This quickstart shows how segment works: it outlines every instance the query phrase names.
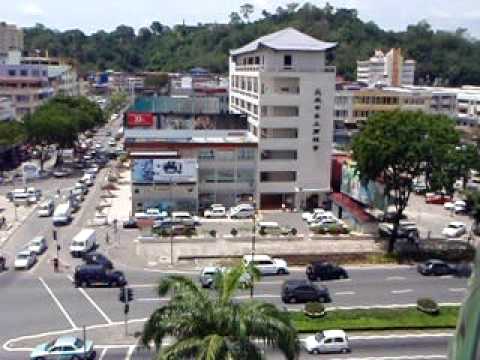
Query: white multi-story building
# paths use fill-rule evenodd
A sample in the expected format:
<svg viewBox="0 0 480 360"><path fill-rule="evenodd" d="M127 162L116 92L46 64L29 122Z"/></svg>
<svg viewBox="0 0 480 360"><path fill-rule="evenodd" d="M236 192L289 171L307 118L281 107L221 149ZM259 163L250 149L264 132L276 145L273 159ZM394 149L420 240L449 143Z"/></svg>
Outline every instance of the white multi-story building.
<svg viewBox="0 0 480 360"><path fill-rule="evenodd" d="M365 83L370 86L378 84L392 86L409 85L413 85L416 62L413 60L404 59L399 48L392 48L386 55L380 50L375 50L374 56L367 60L361 61L357 61L357 80Z"/></svg>
<svg viewBox="0 0 480 360"><path fill-rule="evenodd" d="M249 129L258 139L258 147L256 197L257 206L261 208L282 208L315 207L322 203L330 189L330 178L333 120L333 105L335 90L335 67L326 66L325 53L337 45L317 40L290 27L260 38L240 48L230 52L230 111L248 114Z"/></svg>
<svg viewBox="0 0 480 360"><path fill-rule="evenodd" d="M24 38L22 29L14 25L8 24L4 22L0 22L0 63L4 63L10 51L22 51L24 44Z"/></svg>

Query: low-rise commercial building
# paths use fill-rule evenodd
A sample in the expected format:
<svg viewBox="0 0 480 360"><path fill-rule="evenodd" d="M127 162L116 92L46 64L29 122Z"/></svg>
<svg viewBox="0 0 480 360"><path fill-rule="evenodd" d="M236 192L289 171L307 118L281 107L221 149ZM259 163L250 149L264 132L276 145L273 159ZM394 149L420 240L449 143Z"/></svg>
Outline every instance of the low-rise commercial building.
<svg viewBox="0 0 480 360"><path fill-rule="evenodd" d="M124 121L125 131L125 145L132 163L132 212L143 210L152 207L168 210L181 209L195 212L213 203L222 203L230 207L240 201L251 201L255 192L255 163L257 144L257 139L249 133L245 116L221 112L218 99L209 97L194 98L176 97L139 98L127 113Z"/></svg>

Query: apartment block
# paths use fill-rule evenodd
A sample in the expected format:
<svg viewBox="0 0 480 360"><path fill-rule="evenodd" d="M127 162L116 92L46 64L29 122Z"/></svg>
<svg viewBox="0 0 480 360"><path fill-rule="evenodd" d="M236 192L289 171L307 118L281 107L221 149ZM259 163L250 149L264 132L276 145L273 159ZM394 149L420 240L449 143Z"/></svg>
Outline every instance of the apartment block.
<svg viewBox="0 0 480 360"><path fill-rule="evenodd" d="M8 24L4 22L0 22L0 64L2 59L8 56L9 51L15 50L22 51L24 46L24 38L22 29L21 29L14 25Z"/></svg>
<svg viewBox="0 0 480 360"><path fill-rule="evenodd" d="M357 81L365 83L370 86L377 85L377 84L390 86L413 85L416 62L410 59L406 59L402 56L401 49L397 48L392 48L386 55L380 50L375 50L374 56L367 60L357 61Z"/></svg>
<svg viewBox="0 0 480 360"><path fill-rule="evenodd" d="M0 122L5 121L13 120L15 118L15 114L14 109L12 105L12 101L8 98L2 97L0 97Z"/></svg>
<svg viewBox="0 0 480 360"><path fill-rule="evenodd" d="M257 170L256 179L256 203L259 208L289 208L316 207L321 205L330 189L330 161L332 146L333 116L333 107L335 88L335 67L326 65L325 54L337 44L320 41L291 28L287 29L262 37L240 48L230 52L230 111L247 115L249 129L252 135L258 138Z"/></svg>

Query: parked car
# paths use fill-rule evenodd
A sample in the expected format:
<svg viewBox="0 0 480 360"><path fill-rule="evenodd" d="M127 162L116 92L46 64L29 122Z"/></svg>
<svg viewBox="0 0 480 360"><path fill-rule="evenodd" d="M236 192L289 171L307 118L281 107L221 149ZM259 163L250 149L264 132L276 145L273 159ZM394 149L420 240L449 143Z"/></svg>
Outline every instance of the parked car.
<svg viewBox="0 0 480 360"><path fill-rule="evenodd" d="M296 235L296 229L290 226L280 226L277 222L269 221L262 221L257 223L257 227L258 231L261 235Z"/></svg>
<svg viewBox="0 0 480 360"><path fill-rule="evenodd" d="M53 215L54 209L54 204L53 200L45 200L38 206L37 211L37 215L40 217L49 217Z"/></svg>
<svg viewBox="0 0 480 360"><path fill-rule="evenodd" d="M16 270L19 269L30 269L36 262L37 261L35 253L27 249L28 250L19 251L16 255L14 262L14 267Z"/></svg>
<svg viewBox="0 0 480 360"><path fill-rule="evenodd" d="M59 204L56 208L54 212L52 222L53 220L53 225L57 226L58 225L65 225L71 222L72 218L72 208L70 202L66 202Z"/></svg>
<svg viewBox="0 0 480 360"><path fill-rule="evenodd" d="M435 276L452 275L466 277L470 277L472 270L470 264L458 264L460 265L449 264L442 260L435 259L431 259L423 263L417 264L417 271L421 274L425 276Z"/></svg>
<svg viewBox="0 0 480 360"><path fill-rule="evenodd" d="M325 210L321 208L317 208L310 212L303 212L302 215L302 219L307 222L312 220L316 214L321 214L325 213Z"/></svg>
<svg viewBox="0 0 480 360"><path fill-rule="evenodd" d="M93 265L101 265L110 270L114 268L112 261L110 260L104 255L100 253L96 252L91 252L89 253L85 253L83 256L83 260L84 260L86 264Z"/></svg>
<svg viewBox="0 0 480 360"><path fill-rule="evenodd" d="M316 334L308 337L301 343L307 352L312 354L329 353L347 353L351 352L351 348L347 336L343 330L324 330Z"/></svg>
<svg viewBox="0 0 480 360"><path fill-rule="evenodd" d="M78 181L89 187L90 187L94 185L95 179L93 175L91 174L84 174L82 178Z"/></svg>
<svg viewBox="0 0 480 360"><path fill-rule="evenodd" d="M108 269L101 265L80 265L75 268L74 279L75 288L76 287L103 286L114 287L121 287L126 286L127 282L123 272L115 270L115 271Z"/></svg>
<svg viewBox="0 0 480 360"><path fill-rule="evenodd" d="M61 178L66 177L72 175L72 170L68 169L57 169L53 171L52 174L55 178Z"/></svg>
<svg viewBox="0 0 480 360"><path fill-rule="evenodd" d="M425 196L425 202L428 204L443 204L446 202L451 202L452 200L451 196L450 196L443 194L427 193Z"/></svg>
<svg viewBox="0 0 480 360"><path fill-rule="evenodd" d="M183 212L172 212L171 215L172 220L176 221L180 221L183 225L190 226L195 226L200 225L200 223L198 217L194 216L192 216L189 212L185 212L181 211Z"/></svg>
<svg viewBox="0 0 480 360"><path fill-rule="evenodd" d="M43 254L47 249L48 248L46 238L43 236L35 236L30 242L27 249L37 255Z"/></svg>
<svg viewBox="0 0 480 360"><path fill-rule="evenodd" d="M205 210L204 213L204 217L209 218L222 218L226 217L227 213L226 212L226 208L223 206L211 206L210 208Z"/></svg>
<svg viewBox="0 0 480 360"><path fill-rule="evenodd" d="M407 238L413 236L418 237L419 233L418 232L418 228L415 222L410 221L406 220L400 220L399 227L397 231L397 238ZM393 229L393 223L380 223L378 226L379 234L384 237L390 237L392 233Z"/></svg>
<svg viewBox="0 0 480 360"><path fill-rule="evenodd" d="M323 281L326 280L347 279L349 277L347 271L342 267L331 263L319 261L317 262L313 262L308 265L306 269L306 274L308 279L312 281L319 280Z"/></svg>
<svg viewBox="0 0 480 360"><path fill-rule="evenodd" d="M244 265L248 267L252 264L262 275L274 275L272 274L280 275L284 275L289 273L287 261L277 258L272 258L267 255L243 255L243 261Z"/></svg>
<svg viewBox="0 0 480 360"><path fill-rule="evenodd" d="M155 208L149 208L144 212L136 212L135 215L136 220L141 219L161 220L168 217L168 213L165 211L160 211L159 209Z"/></svg>
<svg viewBox="0 0 480 360"><path fill-rule="evenodd" d="M328 220L334 221L338 221L338 220L331 211L325 211L324 212L320 212L314 213L312 217L308 219L307 218L307 223L310 225L320 224Z"/></svg>
<svg viewBox="0 0 480 360"><path fill-rule="evenodd" d="M80 191L83 195L86 195L88 193L88 189L87 186L80 182L76 182L74 186L74 190Z"/></svg>
<svg viewBox="0 0 480 360"><path fill-rule="evenodd" d="M63 336L46 343L43 343L35 347L30 354L30 360L63 359L77 359L94 360L96 357L96 352L92 341L86 339L85 344L81 339L71 336Z"/></svg>
<svg viewBox="0 0 480 360"><path fill-rule="evenodd" d="M138 228L138 226L137 222L135 218L130 218L126 221L124 221L122 225L124 229L127 229Z"/></svg>
<svg viewBox="0 0 480 360"><path fill-rule="evenodd" d="M459 213L465 213L467 205L465 201L462 200L458 200L454 202L447 202L443 205L446 210L453 211L458 214Z"/></svg>
<svg viewBox="0 0 480 360"><path fill-rule="evenodd" d="M281 298L284 303L291 303L318 302L331 302L331 298L327 287L323 286L318 286L314 284L310 281L305 279L291 279L285 281L282 286L281 293Z"/></svg>
<svg viewBox="0 0 480 360"><path fill-rule="evenodd" d="M230 218L234 219L238 219L251 218L256 215L255 214L255 209L252 205L248 204L241 204L234 207L230 208L229 214Z"/></svg>
<svg viewBox="0 0 480 360"><path fill-rule="evenodd" d="M1 253L0 255L0 272L1 272L5 271L7 267L6 266L6 260L5 255L4 257Z"/></svg>
<svg viewBox="0 0 480 360"><path fill-rule="evenodd" d="M466 224L462 222L456 221L452 222L450 222L442 231L442 235L447 236L445 237L452 238L459 237L463 235L467 232Z"/></svg>

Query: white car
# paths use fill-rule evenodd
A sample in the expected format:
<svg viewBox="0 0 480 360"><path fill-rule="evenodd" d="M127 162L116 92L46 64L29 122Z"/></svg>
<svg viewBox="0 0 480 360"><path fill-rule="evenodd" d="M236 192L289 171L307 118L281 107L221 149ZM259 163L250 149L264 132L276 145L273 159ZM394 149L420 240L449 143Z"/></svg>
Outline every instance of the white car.
<svg viewBox="0 0 480 360"><path fill-rule="evenodd" d="M89 187L94 185L94 175L90 174L84 174L82 178L78 181L84 184Z"/></svg>
<svg viewBox="0 0 480 360"><path fill-rule="evenodd" d="M314 214L314 215L311 219L307 220L307 223L311 226L315 225L319 225L327 221L334 222L338 222L338 219L331 212L327 211L327 212L320 213Z"/></svg>
<svg viewBox="0 0 480 360"><path fill-rule="evenodd" d="M24 250L17 253L15 259L14 264L14 268L17 269L29 269L35 264L36 260L36 254L29 250Z"/></svg>
<svg viewBox="0 0 480 360"><path fill-rule="evenodd" d="M255 209L252 205L248 204L243 204L230 208L230 212L229 214L231 219L238 219L243 218L243 219L247 218L251 218L255 216Z"/></svg>
<svg viewBox="0 0 480 360"><path fill-rule="evenodd" d="M46 239L44 236L37 236L31 240L27 249L37 255L39 255L43 253L48 249Z"/></svg>
<svg viewBox="0 0 480 360"><path fill-rule="evenodd" d="M248 267L251 263L255 266L262 275L270 275L274 274L279 275L284 275L289 273L287 261L277 258L272 258L267 255L243 255L243 261L244 265Z"/></svg>
<svg viewBox="0 0 480 360"><path fill-rule="evenodd" d="M100 213L96 213L94 218L93 220L93 224L96 226L101 226L108 225L108 219L107 215Z"/></svg>
<svg viewBox="0 0 480 360"><path fill-rule="evenodd" d="M320 208L316 208L311 212L306 212L302 213L302 218L303 220L309 222L307 221L312 221L313 217L317 214L321 214L325 213L325 210Z"/></svg>
<svg viewBox="0 0 480 360"><path fill-rule="evenodd" d="M445 237L452 238L459 237L465 234L467 230L466 228L466 224L465 223L454 221L456 222L450 222L442 231L442 235L447 236Z"/></svg>
<svg viewBox="0 0 480 360"><path fill-rule="evenodd" d="M306 351L312 354L329 353L349 353L351 350L349 342L347 336L343 330L325 330L313 335L308 337L303 341L303 345Z"/></svg>
<svg viewBox="0 0 480 360"><path fill-rule="evenodd" d="M467 205L465 201L461 200L456 200L454 204L454 212L458 214L459 213L465 213L466 211L466 207Z"/></svg>
<svg viewBox="0 0 480 360"><path fill-rule="evenodd" d="M212 205L212 207L204 211L204 217L209 218L222 218L226 217L226 208L223 206L217 206L213 207Z"/></svg>

